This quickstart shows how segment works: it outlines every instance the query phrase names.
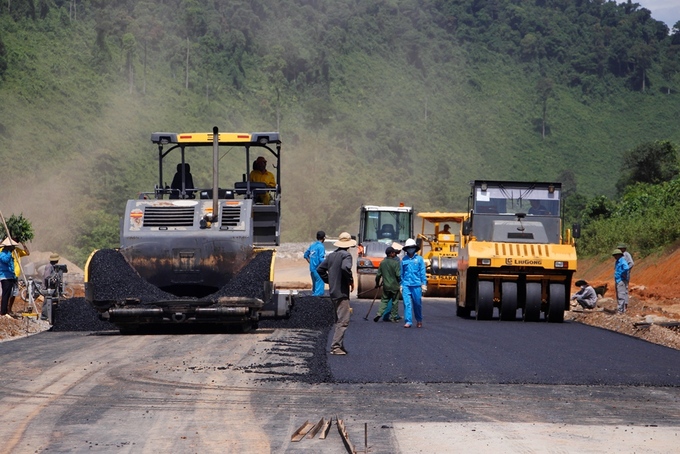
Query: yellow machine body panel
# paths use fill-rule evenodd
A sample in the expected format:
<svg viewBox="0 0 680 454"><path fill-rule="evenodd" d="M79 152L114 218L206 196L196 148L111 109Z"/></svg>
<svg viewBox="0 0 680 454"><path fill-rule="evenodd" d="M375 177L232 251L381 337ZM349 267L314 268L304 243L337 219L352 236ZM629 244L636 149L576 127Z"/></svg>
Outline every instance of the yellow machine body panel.
<svg viewBox="0 0 680 454"><path fill-rule="evenodd" d="M426 265L427 289L425 296L440 297L455 297L458 279L457 272L462 224L468 217L468 213L445 212L422 212L417 215L423 220L420 234L418 234L418 240L421 245L420 253L423 257ZM447 224L449 229L447 234L444 229Z"/></svg>

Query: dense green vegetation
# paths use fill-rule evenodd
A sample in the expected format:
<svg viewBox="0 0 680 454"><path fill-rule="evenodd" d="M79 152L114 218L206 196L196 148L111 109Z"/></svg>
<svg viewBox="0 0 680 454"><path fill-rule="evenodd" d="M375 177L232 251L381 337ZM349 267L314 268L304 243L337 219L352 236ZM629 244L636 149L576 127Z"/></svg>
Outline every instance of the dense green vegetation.
<svg viewBox="0 0 680 454"><path fill-rule="evenodd" d="M594 197L588 200L575 194L568 197L572 208L579 207L570 215L583 225L583 237L577 243L580 253L587 255L608 255L620 241L629 244L639 257L648 255L676 245L680 237L680 163L678 159L678 148L669 142L643 143L634 149L628 151L625 155L622 175L618 185L623 191L622 196L614 201L604 196Z"/></svg>
<svg viewBox="0 0 680 454"><path fill-rule="evenodd" d="M679 143L680 30L669 30L635 3L577 0L307 0L261 0L218 2L211 0L14 0L0 5L0 145L3 211L23 212L34 222L37 246L70 253L80 263L92 248L117 244L118 222L126 200L154 187L157 171L156 156L148 138L152 131L210 130L214 124L222 130L279 130L283 138L283 241L311 241L316 230L356 232L360 204L413 204L417 210L458 210L466 208L467 181L476 178L568 181L576 207L602 199L616 205L630 182L621 180L625 153L647 142ZM209 164L197 162L191 166L197 183L209 184ZM600 224L584 222L584 233Z"/></svg>

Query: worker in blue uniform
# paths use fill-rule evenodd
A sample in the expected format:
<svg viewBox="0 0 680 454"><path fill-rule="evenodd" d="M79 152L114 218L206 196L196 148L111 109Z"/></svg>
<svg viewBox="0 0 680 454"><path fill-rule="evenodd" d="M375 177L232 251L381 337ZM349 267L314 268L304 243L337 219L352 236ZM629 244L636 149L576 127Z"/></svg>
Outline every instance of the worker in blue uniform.
<svg viewBox="0 0 680 454"><path fill-rule="evenodd" d="M326 236L324 231L318 231L316 235L317 241L311 244L305 252L303 257L309 264L312 283L313 296L323 296L324 294L325 285L318 273L317 270L318 265L325 259L325 249L323 245Z"/></svg>

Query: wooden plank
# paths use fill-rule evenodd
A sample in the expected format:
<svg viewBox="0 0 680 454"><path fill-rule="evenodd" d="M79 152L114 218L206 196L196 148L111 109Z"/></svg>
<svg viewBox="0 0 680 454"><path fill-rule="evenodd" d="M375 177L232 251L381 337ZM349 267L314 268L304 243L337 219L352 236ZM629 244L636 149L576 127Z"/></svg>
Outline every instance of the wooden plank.
<svg viewBox="0 0 680 454"><path fill-rule="evenodd" d="M321 429L321 434L318 439L325 439L329 431L331 423L332 423L332 418L327 419Z"/></svg>
<svg viewBox="0 0 680 454"><path fill-rule="evenodd" d="M312 427L312 428L309 432L306 437L311 439L312 438L313 438L324 424L326 419L322 418Z"/></svg>
<svg viewBox="0 0 680 454"><path fill-rule="evenodd" d="M292 443L293 442L298 442L303 439L306 434L311 430L314 425L308 421L305 421L294 433L291 438Z"/></svg>
<svg viewBox="0 0 680 454"><path fill-rule="evenodd" d="M337 423L338 431L342 439L346 449L349 454L355 454L355 448L351 442L343 420L337 419Z"/></svg>

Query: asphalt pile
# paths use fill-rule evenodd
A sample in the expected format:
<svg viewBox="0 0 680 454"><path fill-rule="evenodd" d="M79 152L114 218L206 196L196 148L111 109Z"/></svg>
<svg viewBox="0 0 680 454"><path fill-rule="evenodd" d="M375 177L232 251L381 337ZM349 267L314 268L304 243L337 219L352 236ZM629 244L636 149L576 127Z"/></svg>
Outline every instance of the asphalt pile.
<svg viewBox="0 0 680 454"><path fill-rule="evenodd" d="M259 322L259 326L263 328L309 329L316 330L326 329L335 323L335 311L330 298L324 297L317 297L301 294L294 299L294 304L291 311L291 315L288 319L272 320L263 320Z"/></svg>
<svg viewBox="0 0 680 454"><path fill-rule="evenodd" d="M100 320L98 313L84 298L78 297L59 301L57 305L53 306L53 320L52 331L100 331L117 330L118 328L110 322Z"/></svg>
<svg viewBox="0 0 680 454"><path fill-rule="evenodd" d="M131 267L119 251L112 249L101 249L94 254L90 262L89 280L94 290L94 301L116 301L128 298L137 298L144 302L153 302L163 300L172 299L173 295L163 291L146 281Z"/></svg>
<svg viewBox="0 0 680 454"><path fill-rule="evenodd" d="M222 297L227 297L236 296L240 297L263 298L264 288L264 284L269 280L273 250L266 250L256 254L251 261L246 264L228 283L216 292L201 299L198 301L214 301Z"/></svg>
<svg viewBox="0 0 680 454"><path fill-rule="evenodd" d="M139 299L143 304L172 299L176 296L163 291L145 280L131 267L119 251L112 249L103 249L96 252L90 263L90 282L94 290L94 301L121 301L127 298ZM237 296L242 297L263 298L264 283L269 280L273 251L266 250L256 254L228 283L213 294L203 297L198 301L215 301L219 298Z"/></svg>

